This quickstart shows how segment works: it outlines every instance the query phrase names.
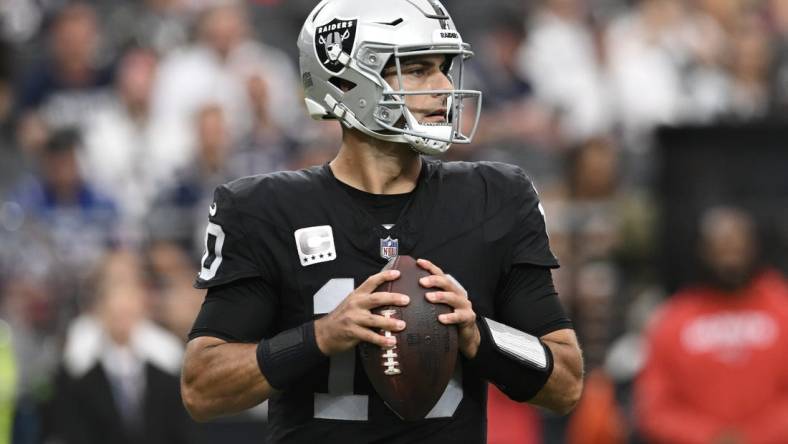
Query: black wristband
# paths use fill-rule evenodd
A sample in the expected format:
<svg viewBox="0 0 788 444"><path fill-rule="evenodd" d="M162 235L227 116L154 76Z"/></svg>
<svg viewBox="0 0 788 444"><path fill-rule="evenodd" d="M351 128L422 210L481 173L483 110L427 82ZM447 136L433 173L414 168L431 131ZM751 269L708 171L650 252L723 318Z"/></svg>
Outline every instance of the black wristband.
<svg viewBox="0 0 788 444"><path fill-rule="evenodd" d="M475 358L469 362L482 376L494 384L513 400L521 402L527 401L534 397L546 384L553 370L553 359L551 350L542 341L537 339L544 350L546 359L546 365L541 367L507 352L496 344L484 318L480 316L477 319L477 326L480 332L480 343Z"/></svg>
<svg viewBox="0 0 788 444"><path fill-rule="evenodd" d="M314 322L309 322L299 326L282 332L271 338L260 341L257 348L257 362L262 373L273 388L279 390L285 390L293 384L300 381L305 374L326 358L317 345L314 328Z"/></svg>

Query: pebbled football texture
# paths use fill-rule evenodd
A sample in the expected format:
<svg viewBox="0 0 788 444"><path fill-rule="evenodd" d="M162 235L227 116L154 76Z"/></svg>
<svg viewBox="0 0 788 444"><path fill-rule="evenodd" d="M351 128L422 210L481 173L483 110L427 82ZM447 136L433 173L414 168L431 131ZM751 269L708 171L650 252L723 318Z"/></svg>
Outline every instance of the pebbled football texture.
<svg viewBox="0 0 788 444"><path fill-rule="evenodd" d="M452 376L457 358L457 327L445 325L438 321L438 315L451 312L451 307L445 304L433 304L425 298L426 292L434 290L421 287L418 279L431 274L419 266L411 256L396 256L383 269L398 269L401 273L397 280L384 283L376 291L400 293L411 297L408 306L381 306L372 311L377 314L404 320L407 328L399 332L380 332L384 334L396 336L397 340L395 348L388 350L367 342L360 343L358 347L360 357L367 375L373 386L385 403L403 420L423 420L440 398Z"/></svg>

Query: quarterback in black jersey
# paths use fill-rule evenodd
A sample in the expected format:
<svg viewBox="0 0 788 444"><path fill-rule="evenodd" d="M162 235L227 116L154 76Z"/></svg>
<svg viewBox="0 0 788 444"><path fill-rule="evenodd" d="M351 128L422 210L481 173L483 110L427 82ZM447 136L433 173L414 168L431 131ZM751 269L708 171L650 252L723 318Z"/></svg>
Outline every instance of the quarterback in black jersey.
<svg viewBox="0 0 788 444"><path fill-rule="evenodd" d="M480 92L461 89L462 61L472 55L438 0L323 0L308 17L298 40L307 107L314 117L338 119L344 126L342 147L331 163L303 170L243 178L217 188L209 213L205 250L196 286L209 290L189 338L181 385L184 404L195 419L204 420L240 411L268 400L270 440L276 443L407 443L422 442L481 443L486 441L486 383L493 383L511 398L566 413L577 403L582 387L582 357L570 322L560 304L549 272L559 264L551 252L537 193L525 174L518 167L497 163L446 163L421 157L443 153L453 143L469 143L478 117ZM402 331L401 321L372 314L373 307L408 304L406 295L373 291L382 283L399 278L397 271L379 271L396 254L414 256L431 275L421 281L431 301L448 304L455 310L438 320L458 326L459 354L455 374L435 406L422 421L402 421L376 394L356 357L355 346L362 340L387 348L396 344L380 330ZM461 119L476 101L476 114L469 124Z"/></svg>

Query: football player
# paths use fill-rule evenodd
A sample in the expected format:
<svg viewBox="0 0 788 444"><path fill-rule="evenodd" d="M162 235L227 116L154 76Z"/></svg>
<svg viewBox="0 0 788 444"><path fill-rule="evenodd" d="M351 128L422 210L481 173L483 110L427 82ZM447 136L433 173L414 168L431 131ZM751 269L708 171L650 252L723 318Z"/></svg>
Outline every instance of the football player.
<svg viewBox="0 0 788 444"><path fill-rule="evenodd" d="M424 158L445 152L452 143L470 143L478 119L481 92L462 89L463 63L473 55L438 0L323 0L306 19L298 41L307 109L315 119L337 119L343 126L342 146L331 163L303 170L243 178L218 188L209 212L205 251L196 285L209 290L189 338L182 379L183 402L194 418L204 420L241 411L268 400L270 440L277 443L352 442L485 442L486 384L492 382L511 398L566 413L577 403L582 387L582 359L572 326L558 300L549 269L559 266L549 247L539 196L525 174L517 167L495 163L445 163ZM455 309L438 320L457 326L460 352L456 372L436 405L422 421L403 421L377 396L356 359L355 346L363 340L387 348L396 344L380 330L401 331L403 322L371 313L379 305L408 305L408 296L374 291L381 284L398 278L398 271L379 271L394 254L414 256L431 275L421 280L431 302L448 304Z"/></svg>

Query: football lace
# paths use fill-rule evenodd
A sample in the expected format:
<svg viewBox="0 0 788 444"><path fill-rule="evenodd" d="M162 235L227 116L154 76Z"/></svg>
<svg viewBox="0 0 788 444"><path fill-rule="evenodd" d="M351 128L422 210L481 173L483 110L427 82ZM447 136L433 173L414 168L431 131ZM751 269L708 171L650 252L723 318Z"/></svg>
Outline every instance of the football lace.
<svg viewBox="0 0 788 444"><path fill-rule="evenodd" d="M394 345L393 346L386 348L384 353L380 356L385 359L382 364L385 368L384 375L391 376L401 374L401 371L399 367L399 362L395 359L399 356L395 351L398 346ZM381 311L381 314L387 318L391 318L396 312L396 310L390 309ZM391 331L387 330L382 330L385 337L393 337Z"/></svg>

